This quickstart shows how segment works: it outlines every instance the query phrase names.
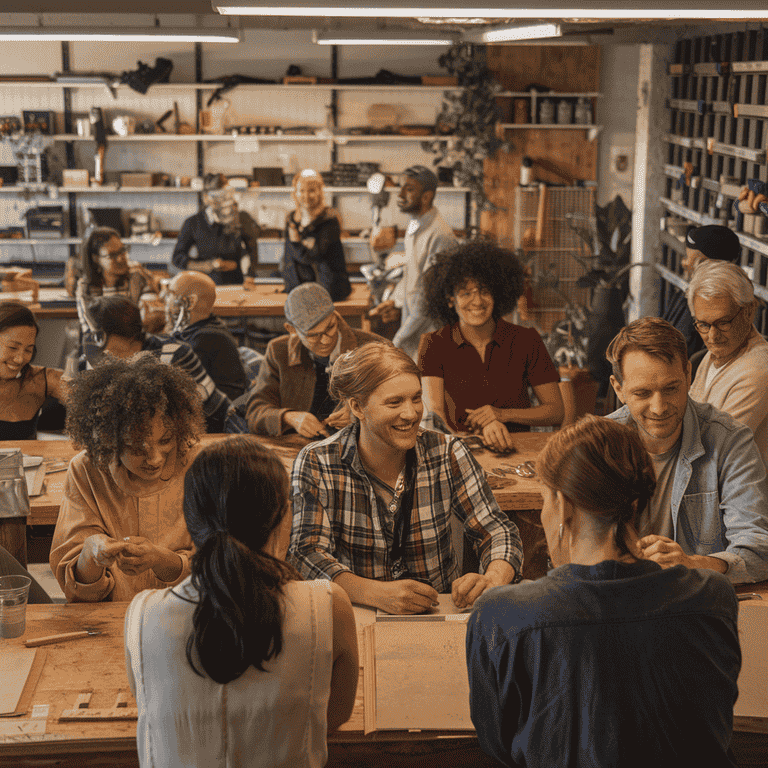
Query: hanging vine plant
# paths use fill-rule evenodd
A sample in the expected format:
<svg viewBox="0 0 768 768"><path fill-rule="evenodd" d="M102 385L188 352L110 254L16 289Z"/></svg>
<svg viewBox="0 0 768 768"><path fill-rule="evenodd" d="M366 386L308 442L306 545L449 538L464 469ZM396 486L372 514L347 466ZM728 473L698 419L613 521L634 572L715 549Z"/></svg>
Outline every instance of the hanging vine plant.
<svg viewBox="0 0 768 768"><path fill-rule="evenodd" d="M469 188L478 210L500 210L486 196L484 182L484 161L500 151L510 152L513 148L512 144L497 138L496 124L501 120L495 96L504 90L487 68L484 46L462 43L453 45L439 60L439 65L458 78L458 84L464 90L446 92L441 111L437 118L436 125L437 132L446 135L446 139L439 139L422 143L423 150L436 154L434 164L453 169L454 183Z"/></svg>

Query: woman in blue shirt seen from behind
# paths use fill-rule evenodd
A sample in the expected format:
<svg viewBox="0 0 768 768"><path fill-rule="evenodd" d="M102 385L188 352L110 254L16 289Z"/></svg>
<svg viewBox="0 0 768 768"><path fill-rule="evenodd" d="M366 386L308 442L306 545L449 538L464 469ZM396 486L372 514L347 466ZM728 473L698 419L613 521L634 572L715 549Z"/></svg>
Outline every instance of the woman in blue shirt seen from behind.
<svg viewBox="0 0 768 768"><path fill-rule="evenodd" d="M642 558L635 525L657 486L651 461L635 431L615 422L590 416L554 435L537 461L544 499L541 517L554 569L540 580L490 590L478 600L468 625L467 646L471 715L483 749L507 766L669 767L683 765L734 766L729 750L741 657L737 633L737 599L726 577L709 570L666 567Z"/></svg>

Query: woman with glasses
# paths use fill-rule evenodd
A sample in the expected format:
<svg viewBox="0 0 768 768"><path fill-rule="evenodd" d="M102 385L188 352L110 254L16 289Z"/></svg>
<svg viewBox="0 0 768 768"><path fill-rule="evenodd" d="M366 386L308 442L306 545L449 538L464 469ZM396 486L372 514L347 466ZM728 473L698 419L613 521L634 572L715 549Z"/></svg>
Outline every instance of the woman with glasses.
<svg viewBox="0 0 768 768"><path fill-rule="evenodd" d="M552 766L606 766L670 768L687 765L734 768L729 752L741 657L737 629L737 599L728 578L714 571L678 565L666 568L642 557L635 524L653 496L656 484L652 462L635 429L590 415L553 435L536 462L544 499L541 518L554 569L539 580L493 590L479 599L468 622L467 649L471 715L482 748L502 765L541 768Z"/></svg>
<svg viewBox="0 0 768 768"><path fill-rule="evenodd" d="M75 261L68 263L65 276L65 285L69 294L74 296L79 280L82 280L83 294L90 297L104 295L118 294L127 296L137 304L144 293L160 293L160 282L137 262L128 259L128 250L117 231L108 227L95 227L90 232L82 243L79 264Z"/></svg>
<svg viewBox="0 0 768 768"><path fill-rule="evenodd" d="M425 300L429 314L444 326L439 330L422 336L418 358L423 377L424 399L428 410L442 421L451 432L473 432L481 434L484 442L495 450L507 450L512 444L510 433L527 430L530 426L559 424L563 420L564 408L559 386L559 374L536 330L511 324L501 317L513 310L524 289L524 271L513 254L492 244L480 241L467 243L454 251L440 254L425 275ZM528 390L533 389L539 404L532 406Z"/></svg>

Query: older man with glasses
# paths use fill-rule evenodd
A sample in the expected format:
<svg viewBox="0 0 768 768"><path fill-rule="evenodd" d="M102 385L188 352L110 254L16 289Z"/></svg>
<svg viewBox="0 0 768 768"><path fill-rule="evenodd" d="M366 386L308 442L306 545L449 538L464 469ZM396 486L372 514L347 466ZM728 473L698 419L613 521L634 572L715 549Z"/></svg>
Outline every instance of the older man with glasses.
<svg viewBox="0 0 768 768"><path fill-rule="evenodd" d="M328 393L329 368L340 354L370 341L382 341L381 337L349 326L337 312L327 290L315 282L300 284L290 292L285 303L285 327L288 333L270 341L247 405L246 420L252 433L276 436L292 430L305 437L325 437L350 422L346 408L338 408Z"/></svg>
<svg viewBox="0 0 768 768"><path fill-rule="evenodd" d="M699 367L689 393L693 400L709 404L729 414L751 429L764 463L768 465L768 343L754 327L753 322L757 306L752 283L742 269L731 263L709 261L698 266L688 287L687 298L696 329L701 336L708 350Z"/></svg>

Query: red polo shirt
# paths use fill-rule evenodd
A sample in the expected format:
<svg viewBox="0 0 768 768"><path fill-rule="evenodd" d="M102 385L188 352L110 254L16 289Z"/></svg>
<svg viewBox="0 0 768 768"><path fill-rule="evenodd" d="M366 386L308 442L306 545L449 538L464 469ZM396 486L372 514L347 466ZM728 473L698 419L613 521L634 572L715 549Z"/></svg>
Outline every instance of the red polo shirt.
<svg viewBox="0 0 768 768"><path fill-rule="evenodd" d="M515 325L499 319L493 336L485 350L485 356L482 360L475 348L463 338L458 322L421 337L418 360L423 376L432 376L444 379L445 405L448 426L453 430L466 431L466 409L474 409L488 404L501 408L527 408L532 407L527 388L560 381L559 374L547 351L539 334L535 329ZM526 424L506 423L509 430L515 432L530 430Z"/></svg>

